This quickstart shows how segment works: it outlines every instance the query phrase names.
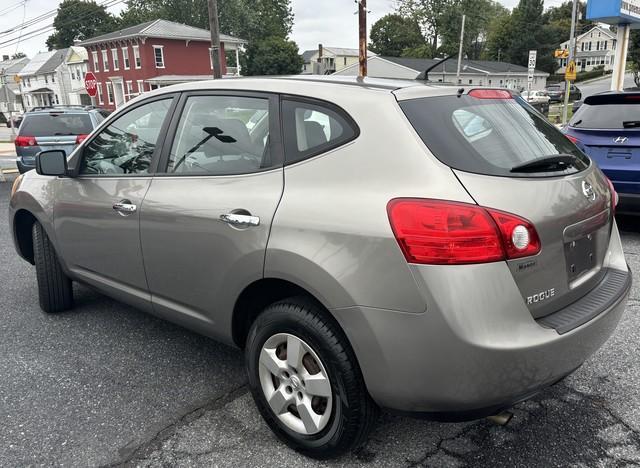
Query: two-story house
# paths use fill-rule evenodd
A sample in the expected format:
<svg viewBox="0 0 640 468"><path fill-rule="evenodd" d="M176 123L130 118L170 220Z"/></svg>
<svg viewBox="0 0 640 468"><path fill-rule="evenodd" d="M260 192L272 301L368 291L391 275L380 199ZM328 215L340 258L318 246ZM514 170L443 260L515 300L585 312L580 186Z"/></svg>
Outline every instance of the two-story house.
<svg viewBox="0 0 640 468"><path fill-rule="evenodd" d="M161 86L192 81L197 81L211 78L212 71L210 31L165 20L155 20L82 41L78 45L86 48L89 60L88 67L97 77L98 89L95 103L102 107L113 109L142 93ZM221 63L223 75L227 75L229 71L226 65L225 52L235 50L237 55L238 51L247 41L221 33ZM239 69L235 68L232 74L239 74Z"/></svg>
<svg viewBox="0 0 640 468"><path fill-rule="evenodd" d="M312 74L323 75L338 72L355 64L359 64L359 50L346 48L332 47L325 47L320 43L318 49L305 51L302 55L303 61L303 68L300 74ZM374 52L368 51L368 57L377 55Z"/></svg>
<svg viewBox="0 0 640 468"><path fill-rule="evenodd" d="M21 87L18 79L15 79L30 60L26 57L17 59L10 59L9 56L3 56L0 62L0 112L4 114L5 118L8 118L10 113L15 112L23 112L23 108L21 96Z"/></svg>
<svg viewBox="0 0 640 468"><path fill-rule="evenodd" d="M61 104L69 104L69 95L70 87L68 79L66 60L69 49L60 49L37 54L20 72L23 101L27 109L39 106L49 106Z"/></svg>
<svg viewBox="0 0 640 468"><path fill-rule="evenodd" d="M68 49L68 53L65 61L67 68L69 88L68 97L68 103L74 105L91 105L91 100L85 88L84 77L88 69L88 54L84 47L73 46Z"/></svg>
<svg viewBox="0 0 640 468"><path fill-rule="evenodd" d="M613 69L615 59L616 35L606 27L596 26L588 31L576 37L576 55L575 59L576 65L578 71L590 71L599 66L604 66L604 70L608 71ZM558 73L563 73L565 72L568 59L558 59L559 68ZM562 49L569 49L569 40L561 44Z"/></svg>

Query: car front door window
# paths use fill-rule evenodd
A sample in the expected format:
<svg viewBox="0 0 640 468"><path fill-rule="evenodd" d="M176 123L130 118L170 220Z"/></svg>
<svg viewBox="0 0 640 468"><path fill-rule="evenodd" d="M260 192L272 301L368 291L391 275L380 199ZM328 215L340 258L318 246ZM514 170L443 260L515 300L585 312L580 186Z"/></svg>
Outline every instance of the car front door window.
<svg viewBox="0 0 640 468"><path fill-rule="evenodd" d="M148 174L151 162L162 127L171 105L172 99L168 98L151 102L138 107L118 118L105 128L84 148L82 161L79 171L79 175L117 175Z"/></svg>

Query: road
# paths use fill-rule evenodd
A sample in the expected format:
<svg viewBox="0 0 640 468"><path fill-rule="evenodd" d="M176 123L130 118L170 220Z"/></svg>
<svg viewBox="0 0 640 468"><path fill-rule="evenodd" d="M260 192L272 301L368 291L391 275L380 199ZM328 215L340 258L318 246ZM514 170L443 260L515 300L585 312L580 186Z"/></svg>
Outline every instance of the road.
<svg viewBox="0 0 640 468"><path fill-rule="evenodd" d="M76 287L77 307L69 312L48 316L39 311L33 267L15 256L6 219L0 220L0 395L0 466L52 465L83 466L251 466L271 468L281 466L317 467L348 466L380 467L427 466L449 467L544 466L620 466L640 463L640 295L636 282L627 312L614 337L575 374L529 401L516 406L512 422L504 428L484 420L467 423L448 424L422 421L384 413L364 450L332 462L315 462L296 454L278 442L262 422L249 396L240 352L109 299L85 287ZM626 255L637 279L640 274L640 232L631 230L631 220L623 224ZM6 213L10 183L0 183L0 213Z"/></svg>
<svg viewBox="0 0 640 468"><path fill-rule="evenodd" d="M578 87L582 92L583 98L587 97L594 94L610 90L611 76L607 76L607 77L600 80L591 82L586 84L576 83ZM625 79L625 88L635 87L635 83L631 74L626 74Z"/></svg>

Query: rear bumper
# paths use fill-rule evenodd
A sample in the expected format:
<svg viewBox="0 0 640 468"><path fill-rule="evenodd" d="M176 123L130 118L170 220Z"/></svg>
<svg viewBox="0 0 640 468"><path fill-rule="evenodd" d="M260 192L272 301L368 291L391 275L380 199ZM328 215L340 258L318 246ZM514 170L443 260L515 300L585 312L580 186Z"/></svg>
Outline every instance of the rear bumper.
<svg viewBox="0 0 640 468"><path fill-rule="evenodd" d="M526 307L509 271L503 263L446 267L412 266L415 279L425 296L428 310L420 315L366 307L352 307L333 311L353 345L370 394L379 405L398 411L425 414L435 419L456 419L477 417L497 411L529 397L574 371L607 340L614 331L624 311L630 287L630 281L593 318L574 329L562 334L537 322ZM610 253L610 267L630 276L621 252L614 248ZM619 243L617 229L611 241Z"/></svg>
<svg viewBox="0 0 640 468"><path fill-rule="evenodd" d="M16 164L19 171L22 174L30 170L35 169L35 160L24 160L23 158L19 157L16 160Z"/></svg>

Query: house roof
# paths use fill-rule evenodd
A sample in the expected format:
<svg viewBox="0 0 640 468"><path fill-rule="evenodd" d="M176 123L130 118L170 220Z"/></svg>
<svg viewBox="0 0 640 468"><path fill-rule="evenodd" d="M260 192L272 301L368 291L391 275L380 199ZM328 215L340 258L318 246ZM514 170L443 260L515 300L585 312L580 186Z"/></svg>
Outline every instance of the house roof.
<svg viewBox="0 0 640 468"><path fill-rule="evenodd" d="M6 60L4 61L0 61L0 70L4 70L4 73L8 75L13 75L19 73L26 65L29 61L29 59L25 57L22 58Z"/></svg>
<svg viewBox="0 0 640 468"><path fill-rule="evenodd" d="M66 63L80 63L88 60L88 52L84 47L72 46L68 50L69 52L66 59Z"/></svg>
<svg viewBox="0 0 640 468"><path fill-rule="evenodd" d="M616 35L609 29L601 26L595 26L581 34L576 37L576 42L580 41L582 39L588 35L595 30L599 30L597 31L604 33L607 37L608 35L608 39L616 39ZM561 46L568 45L570 41L566 41L561 44Z"/></svg>
<svg viewBox="0 0 640 468"><path fill-rule="evenodd" d="M66 48L66 49L55 50L53 54L37 71L38 74L51 73L55 71L65 60L70 49Z"/></svg>
<svg viewBox="0 0 640 468"><path fill-rule="evenodd" d="M80 46L86 46L106 42L139 37L148 37L170 39L205 41L210 42L211 38L210 33L208 30L166 20L159 19L140 24L85 40L79 43ZM220 40L224 43L246 43L245 40L224 34L220 34Z"/></svg>
<svg viewBox="0 0 640 468"><path fill-rule="evenodd" d="M479 73L494 74L517 73L528 74L528 69L522 66L504 62L463 59L461 74L475 74ZM416 71L421 72L438 63L441 60L435 59L430 59L399 57L385 57L380 58ZM444 67L444 73L453 74L457 73L457 60L452 59L439 66L437 66L430 72L434 74L443 73ZM545 72L536 69L535 74L542 74L549 75Z"/></svg>
<svg viewBox="0 0 640 468"><path fill-rule="evenodd" d="M308 50L304 51L301 55L304 61L304 63L310 63L311 58L314 54L318 52L317 48L313 50Z"/></svg>
<svg viewBox="0 0 640 468"><path fill-rule="evenodd" d="M29 75L33 75L37 73L44 65L49 59L55 55L56 51L49 51L40 53L33 57L23 68L20 73L21 76Z"/></svg>

